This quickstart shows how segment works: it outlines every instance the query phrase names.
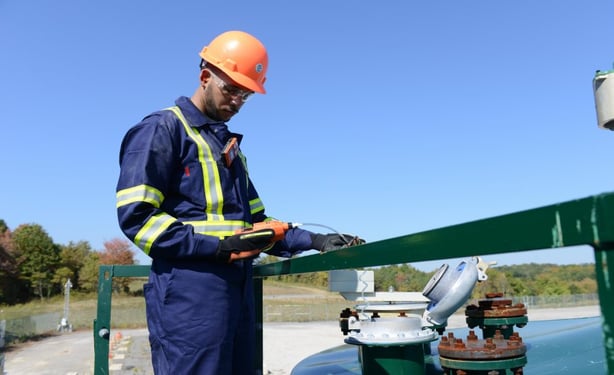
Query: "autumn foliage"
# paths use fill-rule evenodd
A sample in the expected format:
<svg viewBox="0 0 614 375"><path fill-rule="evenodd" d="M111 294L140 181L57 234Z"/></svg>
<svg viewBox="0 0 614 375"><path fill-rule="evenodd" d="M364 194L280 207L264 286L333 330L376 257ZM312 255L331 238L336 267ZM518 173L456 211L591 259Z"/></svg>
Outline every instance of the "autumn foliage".
<svg viewBox="0 0 614 375"><path fill-rule="evenodd" d="M104 264L115 264L130 265L135 264L135 255L132 244L128 240L116 238L103 243L104 248L100 250L94 250L87 241L71 242L64 245L56 244L41 226L37 224L22 224L12 231L8 227L4 221L0 219L0 304L7 304L24 303L36 298L45 299L51 296L63 293L66 281L70 279L75 291L88 292L97 291L99 265ZM116 290L127 291L127 284L118 285Z"/></svg>
<svg viewBox="0 0 614 375"><path fill-rule="evenodd" d="M135 263L134 254L132 250L132 244L128 240L116 239L104 242L104 250L100 253L99 258L100 264L107 264L130 265Z"/></svg>

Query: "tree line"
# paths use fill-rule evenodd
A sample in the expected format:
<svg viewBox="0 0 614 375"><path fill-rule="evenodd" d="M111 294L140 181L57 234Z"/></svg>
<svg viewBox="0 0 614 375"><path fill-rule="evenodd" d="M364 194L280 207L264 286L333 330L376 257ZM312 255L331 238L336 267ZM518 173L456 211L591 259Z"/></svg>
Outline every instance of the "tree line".
<svg viewBox="0 0 614 375"><path fill-rule="evenodd" d="M70 242L64 245L54 243L42 226L37 224L23 224L11 231L4 220L0 219L0 305L5 304L10 305L18 303L24 303L37 298L42 300L63 293L65 284L69 278L73 289L82 292L96 292L98 284L98 269L101 264L135 264L134 253L132 249L132 245L128 240L116 238L104 243L104 249L95 251L87 241ZM122 289L127 289L126 280L119 280L116 287Z"/></svg>
<svg viewBox="0 0 614 375"><path fill-rule="evenodd" d="M56 244L39 224L23 224L11 231L4 220L0 219L0 305L9 304L24 303L36 298L43 299L63 293L66 282L69 278L74 290L85 293L97 291L98 282L98 269L101 264L135 264L133 245L128 240L116 238L104 243L102 250L94 250L87 241L70 242L64 245ZM541 296L587 294L597 293L597 285L594 264L559 265L530 263L518 265L490 267L487 272L488 281L476 284L472 298L482 298L486 293L501 292L508 296ZM421 291L437 271L427 272L420 271L409 264L401 264L374 268L375 286L377 291L386 291L391 288L397 291ZM282 281L297 282L319 287L328 287L328 272L315 272L304 274L275 276L270 278ZM128 277L114 281L114 288L128 292ZM272 255L257 259L259 263L268 263L280 260Z"/></svg>
<svg viewBox="0 0 614 375"><path fill-rule="evenodd" d="M477 283L471 298L478 299L484 298L487 293L502 293L506 296L549 296L583 294L593 294L598 292L595 271L595 265L589 263L583 264L563 265L530 263L526 264L490 267L486 272L488 280ZM374 268L374 279L376 291L387 291L392 288L396 291L422 291L437 271L427 272L420 271L409 264L401 264ZM317 273L278 276L269 278L283 281L303 283L319 287L328 287L328 272L315 272Z"/></svg>

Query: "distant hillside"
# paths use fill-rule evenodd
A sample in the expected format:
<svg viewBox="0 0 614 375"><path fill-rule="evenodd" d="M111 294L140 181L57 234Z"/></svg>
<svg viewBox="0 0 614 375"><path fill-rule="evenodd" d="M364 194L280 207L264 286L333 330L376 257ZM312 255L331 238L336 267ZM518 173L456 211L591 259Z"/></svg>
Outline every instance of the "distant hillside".
<svg viewBox="0 0 614 375"><path fill-rule="evenodd" d="M585 294L597 293L597 287L594 264L561 265L529 263L509 266L496 266L488 269L488 281L479 283L474 290L474 297L479 298L490 292L501 292L511 296L547 296ZM436 271L427 273L419 270L407 264L374 268L376 290L381 291L387 290L391 287L398 291L421 291ZM284 288L290 284L294 285L292 294L300 294L302 289L296 285L306 285L324 291L328 288L328 272L317 272L311 274L287 275L267 278L269 284L265 283L265 287L270 291L275 291L273 281L284 283ZM277 288L281 287L278 283Z"/></svg>
<svg viewBox="0 0 614 375"><path fill-rule="evenodd" d="M302 284L291 282L286 282L270 280L266 280L263 284L263 296L266 298L278 298L291 296L302 297L310 297L317 296L326 297L338 295L338 293L329 292L325 287Z"/></svg>

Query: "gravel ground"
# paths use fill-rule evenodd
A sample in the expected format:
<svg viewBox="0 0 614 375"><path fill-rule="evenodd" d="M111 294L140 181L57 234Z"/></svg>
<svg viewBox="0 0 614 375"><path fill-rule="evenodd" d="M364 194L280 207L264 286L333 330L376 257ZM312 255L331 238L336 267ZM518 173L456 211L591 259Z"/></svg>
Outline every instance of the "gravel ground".
<svg viewBox="0 0 614 375"><path fill-rule="evenodd" d="M93 336L91 331L80 331L54 336L22 346L5 354L4 375L93 375L94 354L93 349ZM323 322L288 323L264 323L264 375L288 375L299 362L309 356L330 348L344 344L342 335L337 321ZM113 342L109 367L111 375L152 374L146 329L121 330L121 336ZM554 309L528 309L529 321L589 317L601 315L599 306ZM448 320L448 328L459 328L465 326L465 316L457 313Z"/></svg>

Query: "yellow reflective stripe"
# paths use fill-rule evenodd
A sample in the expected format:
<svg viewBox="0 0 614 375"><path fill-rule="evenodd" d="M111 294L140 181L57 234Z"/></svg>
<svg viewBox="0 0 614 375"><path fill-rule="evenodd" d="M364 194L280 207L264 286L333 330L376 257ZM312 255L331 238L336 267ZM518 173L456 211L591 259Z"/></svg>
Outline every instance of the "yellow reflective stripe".
<svg viewBox="0 0 614 375"><path fill-rule="evenodd" d="M247 160L243 153L239 150L238 154L241 160L245 170L247 176L249 173L247 165Z"/></svg>
<svg viewBox="0 0 614 375"><path fill-rule="evenodd" d="M137 202L144 202L152 204L154 207L159 208L165 196L156 188L146 185L139 185L129 188L120 190L116 194L116 207L118 208L122 206Z"/></svg>
<svg viewBox="0 0 614 375"><path fill-rule="evenodd" d="M173 217L165 213L161 213L151 217L138 232L135 237L134 243L147 254L150 252L153 242L158 238L160 234L177 220Z"/></svg>
<svg viewBox="0 0 614 375"><path fill-rule="evenodd" d="M168 108L176 115L183 125L187 134L195 143L197 147L199 160L203 173L203 186L206 202L206 212L209 214L220 215L223 219L223 206L224 200L218 167L210 147L195 128L191 128L178 106Z"/></svg>
<svg viewBox="0 0 614 375"><path fill-rule="evenodd" d="M249 205L250 203L250 210L251 214L254 214L260 211L262 211L264 210L264 206L262 200L261 202L260 198L255 198L257 199L250 200Z"/></svg>
<svg viewBox="0 0 614 375"><path fill-rule="evenodd" d="M199 221L183 221L184 225L188 224L193 226L195 233L214 236L222 238L232 235L238 230L251 227L251 224L240 220L227 220L221 221L201 220Z"/></svg>

